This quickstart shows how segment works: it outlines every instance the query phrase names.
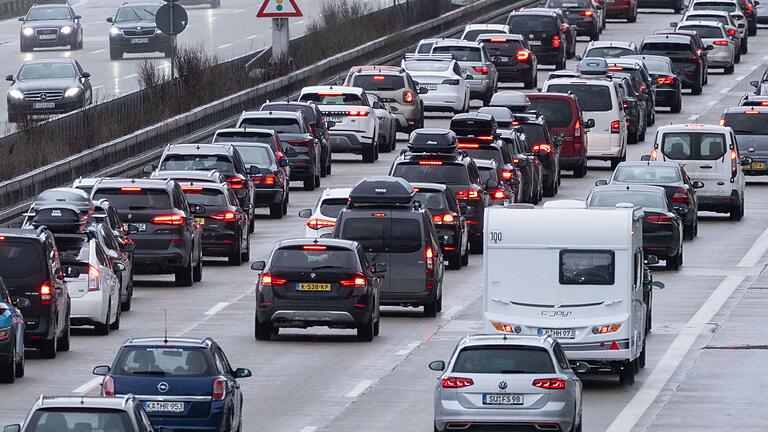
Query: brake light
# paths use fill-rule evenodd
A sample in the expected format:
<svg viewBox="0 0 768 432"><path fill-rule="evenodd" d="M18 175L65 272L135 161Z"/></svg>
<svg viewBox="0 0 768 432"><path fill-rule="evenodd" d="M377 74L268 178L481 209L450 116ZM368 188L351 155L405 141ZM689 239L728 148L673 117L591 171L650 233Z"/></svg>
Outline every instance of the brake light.
<svg viewBox="0 0 768 432"><path fill-rule="evenodd" d="M543 379L535 379L533 382L533 386L544 389L556 389L558 390L566 388L566 384L565 380L561 379L553 378L547 378Z"/></svg>
<svg viewBox="0 0 768 432"><path fill-rule="evenodd" d="M761 104L761 106L768 106L768 101L762 101Z"/></svg>
<svg viewBox="0 0 768 432"><path fill-rule="evenodd" d="M51 286L48 282L44 282L39 288L40 303L43 305L47 305L51 304L52 294L52 290Z"/></svg>
<svg viewBox="0 0 768 432"><path fill-rule="evenodd" d="M300 140L286 140L286 143L294 146L309 147L311 146L312 141L309 139L304 139ZM349 115L353 115L352 113L356 111L351 111L350 110Z"/></svg>
<svg viewBox="0 0 768 432"><path fill-rule="evenodd" d="M181 188L183 192L188 193L197 193L202 192L204 188L203 187L195 186L182 186Z"/></svg>
<svg viewBox="0 0 768 432"><path fill-rule="evenodd" d="M376 75L374 77L373 75L373 80L381 81L385 79L385 77L384 76Z"/></svg>
<svg viewBox="0 0 768 432"><path fill-rule="evenodd" d="M561 40L558 34L552 37L552 47L557 48L559 48L561 45ZM564 29L563 31L565 31Z"/></svg>
<svg viewBox="0 0 768 432"><path fill-rule="evenodd" d="M646 219L649 223L660 224L672 224L672 220L669 216L661 215L660 216L654 215L650 215L652 216L647 216Z"/></svg>
<svg viewBox="0 0 768 432"><path fill-rule="evenodd" d="M622 71L625 69L621 66L620 66L612 65L614 66L610 66L606 69L609 71Z"/></svg>
<svg viewBox="0 0 768 432"><path fill-rule="evenodd" d="M89 265L88 278L88 291L91 292L100 291L100 277L99 270L95 267L93 265Z"/></svg>
<svg viewBox="0 0 768 432"><path fill-rule="evenodd" d="M316 94L319 96L341 96L344 94L341 92L320 92Z"/></svg>
<svg viewBox="0 0 768 432"><path fill-rule="evenodd" d="M433 216L433 223L437 224L450 223L455 223L455 218L453 214L448 213L446 214Z"/></svg>
<svg viewBox="0 0 768 432"><path fill-rule="evenodd" d="M655 161L659 158L658 157L657 149L654 148L651 154L651 160Z"/></svg>
<svg viewBox="0 0 768 432"><path fill-rule="evenodd" d="M747 7L746 12L750 13L753 12L753 8L752 5L748 4Z"/></svg>
<svg viewBox="0 0 768 432"><path fill-rule="evenodd" d="M301 250L310 251L326 251L327 247L323 245L304 245Z"/></svg>
<svg viewBox="0 0 768 432"><path fill-rule="evenodd" d="M567 32L568 30L568 26L566 24L562 24L561 27L561 31L563 32Z"/></svg>
<svg viewBox="0 0 768 432"><path fill-rule="evenodd" d="M344 280L340 280L339 284L345 287L364 288L367 284L367 280L364 275L360 274L355 274L355 276L351 279Z"/></svg>
<svg viewBox="0 0 768 432"><path fill-rule="evenodd" d="M253 176L251 177L252 181L256 184L258 184L270 186L275 184L275 176L273 173L269 173L264 176Z"/></svg>
<svg viewBox="0 0 768 432"><path fill-rule="evenodd" d="M730 36L735 36L736 34L736 30L732 28L728 29L727 30L727 35Z"/></svg>
<svg viewBox="0 0 768 432"><path fill-rule="evenodd" d="M283 285L288 281L285 279L274 277L270 273L265 273L261 275L261 279L260 281L262 286L279 286Z"/></svg>
<svg viewBox="0 0 768 432"><path fill-rule="evenodd" d="M593 13L595 13L591 10L587 10L580 12L580 15L583 16L593 16Z"/></svg>
<svg viewBox="0 0 768 432"><path fill-rule="evenodd" d="M347 115L353 117L365 117L369 115L371 111L365 110L351 110L347 112ZM305 142L309 143L309 139Z"/></svg>
<svg viewBox="0 0 768 432"><path fill-rule="evenodd" d="M505 43L509 40L505 38L492 38L491 37L490 42L495 43Z"/></svg>
<svg viewBox="0 0 768 432"><path fill-rule="evenodd" d="M459 190L461 191L457 191L455 195L458 200L468 200L468 199L472 200L479 199L479 195L478 191L474 190Z"/></svg>
<svg viewBox="0 0 768 432"><path fill-rule="evenodd" d="M509 180L513 177L513 173L511 170L505 169L502 172L502 178L505 180ZM513 162L514 164L514 160L513 158Z"/></svg>
<svg viewBox="0 0 768 432"><path fill-rule="evenodd" d="M151 219L151 222L155 224L168 225L182 225L185 221L185 217L181 215L175 214L169 215L162 215L156 216Z"/></svg>
<svg viewBox="0 0 768 432"><path fill-rule="evenodd" d="M224 212L219 212L211 214L210 217L213 219L221 221L232 221L236 220L237 216L234 212L230 211L226 211Z"/></svg>
<svg viewBox="0 0 768 432"><path fill-rule="evenodd" d="M129 192L127 193L136 192L141 192L142 188L140 187L121 187L120 190L122 192Z"/></svg>
<svg viewBox="0 0 768 432"><path fill-rule="evenodd" d="M310 228L316 230L323 228L328 228L335 227L336 223L336 220L331 220L319 218L313 218L308 221L306 225Z"/></svg>
<svg viewBox="0 0 768 432"><path fill-rule="evenodd" d="M629 108L629 103L627 102L623 102L623 107L625 110Z"/></svg>
<svg viewBox="0 0 768 432"><path fill-rule="evenodd" d="M678 203L687 204L688 202L688 193L686 189L681 187L678 187L675 191L671 199L672 203Z"/></svg>
<svg viewBox="0 0 768 432"><path fill-rule="evenodd" d="M214 401L220 401L225 399L226 393L226 380L222 377L217 377L213 383L212 398L210 398Z"/></svg>
<svg viewBox="0 0 768 432"><path fill-rule="evenodd" d="M485 66L474 66L473 69L474 71L483 75L487 75L489 72L489 68Z"/></svg>
<svg viewBox="0 0 768 432"><path fill-rule="evenodd" d="M620 129L621 123L621 122L617 120L611 122L611 133L620 133L621 127Z"/></svg>
<svg viewBox="0 0 768 432"><path fill-rule="evenodd" d="M479 148L479 144L461 143L457 145L459 149L477 149Z"/></svg>
<svg viewBox="0 0 768 432"><path fill-rule="evenodd" d="M419 160L419 165L432 165L436 166L438 165L442 165L443 163L442 161L428 160L421 160L420 162Z"/></svg>
<svg viewBox="0 0 768 432"><path fill-rule="evenodd" d="M533 152L544 153L549 153L553 150L549 144L537 144L532 147Z"/></svg>
<svg viewBox="0 0 768 432"><path fill-rule="evenodd" d="M761 112L755 109L749 109L744 111L744 114L758 114Z"/></svg>
<svg viewBox="0 0 768 432"><path fill-rule="evenodd" d="M725 126L725 120L724 118L720 118L718 122L718 125L721 126Z"/></svg>
<svg viewBox="0 0 768 432"><path fill-rule="evenodd" d="M374 212L376 213L371 213L371 216L376 217L386 217L386 213L380 212Z"/></svg>
<svg viewBox="0 0 768 432"><path fill-rule="evenodd" d="M720 39L722 40L717 40L713 41L713 44L719 46L728 46L729 42L726 40L724 40Z"/></svg>
<svg viewBox="0 0 768 432"><path fill-rule="evenodd" d="M516 56L517 60L520 61L527 61L529 60L531 55L529 51L524 49L522 49L517 51Z"/></svg>
<svg viewBox="0 0 768 432"><path fill-rule="evenodd" d="M579 120L577 118L574 128L574 139L581 136L581 125Z"/></svg>
<svg viewBox="0 0 768 432"><path fill-rule="evenodd" d="M403 92L403 97L404 103L408 104L412 104L415 100L416 99L415 94L412 90L407 90Z"/></svg>
<svg viewBox="0 0 768 432"><path fill-rule="evenodd" d="M474 384L473 380L469 378L453 377L447 377L442 380L442 388L462 388L470 386Z"/></svg>
<svg viewBox="0 0 768 432"><path fill-rule="evenodd" d="M229 184L232 189L242 189L245 185L245 184L244 180L238 177L232 177L228 179L227 180L228 185Z"/></svg>
<svg viewBox="0 0 768 432"><path fill-rule="evenodd" d="M426 267L428 271L432 271L434 268L434 252L431 246L427 246L425 250L425 261Z"/></svg>
<svg viewBox="0 0 768 432"><path fill-rule="evenodd" d="M677 82L675 77L660 77L656 79L657 83L661 85L673 85Z"/></svg>
<svg viewBox="0 0 768 432"><path fill-rule="evenodd" d="M738 171L738 156L737 152L735 148L733 148L730 152L731 167L732 169L731 173L731 177L732 181L737 175Z"/></svg>
<svg viewBox="0 0 768 432"><path fill-rule="evenodd" d="M497 189L492 195L494 200L502 200L506 199L506 194L503 189Z"/></svg>
<svg viewBox="0 0 768 432"><path fill-rule="evenodd" d="M102 382L102 395L105 397L115 397L115 388L114 379L110 376L106 376Z"/></svg>
<svg viewBox="0 0 768 432"><path fill-rule="evenodd" d="M459 79L447 79L441 82L444 85L451 85L453 86L460 85L461 80Z"/></svg>

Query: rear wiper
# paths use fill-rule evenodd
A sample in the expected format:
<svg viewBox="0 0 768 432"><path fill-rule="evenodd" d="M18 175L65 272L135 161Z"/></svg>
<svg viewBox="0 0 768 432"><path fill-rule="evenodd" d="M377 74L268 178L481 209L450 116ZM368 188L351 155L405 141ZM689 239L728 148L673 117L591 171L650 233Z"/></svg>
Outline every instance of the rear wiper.
<svg viewBox="0 0 768 432"><path fill-rule="evenodd" d="M136 375L146 375L161 376L165 376L167 372L161 371L133 371L135 372L131 372L131 374Z"/></svg>
<svg viewBox="0 0 768 432"><path fill-rule="evenodd" d="M323 265L321 266L317 266L312 268L312 271L314 271L322 269L342 268L343 268L342 266L334 265Z"/></svg>
<svg viewBox="0 0 768 432"><path fill-rule="evenodd" d="M129 210L145 210L150 208L151 207L143 206L129 206Z"/></svg>

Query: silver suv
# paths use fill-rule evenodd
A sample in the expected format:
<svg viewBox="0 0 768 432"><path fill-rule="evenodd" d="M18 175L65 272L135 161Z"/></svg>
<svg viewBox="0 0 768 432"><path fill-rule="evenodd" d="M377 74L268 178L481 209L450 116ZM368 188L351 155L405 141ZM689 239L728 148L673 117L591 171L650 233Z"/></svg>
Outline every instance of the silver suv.
<svg viewBox="0 0 768 432"><path fill-rule="evenodd" d="M498 74L495 66L491 60L490 56L482 43L465 41L453 41L448 40L435 43L432 48L431 54L450 54L459 64L470 88L470 97L473 99L482 99L484 107L488 105L498 86Z"/></svg>
<svg viewBox="0 0 768 432"><path fill-rule="evenodd" d="M430 369L443 372L436 385L434 403L434 431L456 430L484 430L487 426L499 430L507 426L511 430L541 430L580 431L582 423L582 384L575 374L558 342L550 336L471 335L462 339L447 364L441 360L430 363ZM588 371L588 365L580 363L576 366L579 371Z"/></svg>

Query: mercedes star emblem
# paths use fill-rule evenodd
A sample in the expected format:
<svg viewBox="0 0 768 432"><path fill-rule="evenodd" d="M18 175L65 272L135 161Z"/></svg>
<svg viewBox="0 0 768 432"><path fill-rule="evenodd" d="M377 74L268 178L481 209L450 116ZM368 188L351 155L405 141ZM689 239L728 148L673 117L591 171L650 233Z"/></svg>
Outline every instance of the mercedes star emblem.
<svg viewBox="0 0 768 432"><path fill-rule="evenodd" d="M48 95L45 93L41 93L40 95L40 99L42 100L46 100L48 99Z"/></svg>
<svg viewBox="0 0 768 432"><path fill-rule="evenodd" d="M313 279L317 278L316 277L316 273L310 273L310 277Z"/></svg>
<svg viewBox="0 0 768 432"><path fill-rule="evenodd" d="M505 381L500 381L498 385L499 389L504 390L506 389L508 385L507 384Z"/></svg>
<svg viewBox="0 0 768 432"><path fill-rule="evenodd" d="M162 392L163 393L167 392L169 390L169 386L168 383L164 382L160 382L157 386L158 391Z"/></svg>

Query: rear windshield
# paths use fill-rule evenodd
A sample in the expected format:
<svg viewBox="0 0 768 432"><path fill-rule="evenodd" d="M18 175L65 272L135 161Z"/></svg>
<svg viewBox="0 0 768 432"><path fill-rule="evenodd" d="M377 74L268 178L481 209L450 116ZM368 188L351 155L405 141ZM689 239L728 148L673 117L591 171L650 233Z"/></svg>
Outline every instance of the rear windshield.
<svg viewBox="0 0 768 432"><path fill-rule="evenodd" d="M410 72L438 72L447 71L452 63L448 61L431 61L415 60L405 61L404 68Z"/></svg>
<svg viewBox="0 0 768 432"><path fill-rule="evenodd" d="M352 86L356 87L360 87L368 91L391 91L403 89L405 88L405 81L404 77L397 75L378 75L358 74L354 76Z"/></svg>
<svg viewBox="0 0 768 432"><path fill-rule="evenodd" d="M459 352L452 369L452 373L493 374L551 374L555 372L554 366L551 355L545 348L529 346L472 346L463 349Z"/></svg>
<svg viewBox="0 0 768 432"><path fill-rule="evenodd" d="M572 92L576 96L582 111L587 112L600 112L611 111L613 107L610 90L607 86L601 85L575 84L553 84L547 86L547 92L564 93Z"/></svg>
<svg viewBox="0 0 768 432"><path fill-rule="evenodd" d="M495 147L484 147L486 148L468 149L463 149L467 154L474 159L488 160L492 160L499 164L503 164L501 153L499 149Z"/></svg>
<svg viewBox="0 0 768 432"><path fill-rule="evenodd" d="M88 240L84 237L57 237L56 242L59 252L61 261L66 263L87 262L89 261L90 249Z"/></svg>
<svg viewBox="0 0 768 432"><path fill-rule="evenodd" d="M347 198L343 198L339 199L326 199L321 202L320 207L320 212L322 215L334 218L337 218L340 212L347 206L348 200Z"/></svg>
<svg viewBox="0 0 768 432"><path fill-rule="evenodd" d="M316 114L315 109L309 106L292 104L270 104L262 107L261 111L277 111L294 112L298 112L302 113L307 121L311 123L316 123Z"/></svg>
<svg viewBox="0 0 768 432"><path fill-rule="evenodd" d="M721 38L725 37L721 29L717 27L697 25L687 25L678 29L683 30L695 31L702 39L707 38Z"/></svg>
<svg viewBox="0 0 768 432"><path fill-rule="evenodd" d="M272 258L270 265L272 269L299 269L318 270L322 268L330 269L335 268L348 269L353 271L357 269L357 256L354 251L346 249L341 249L327 248L323 250L304 250L300 248L287 248L276 250Z"/></svg>
<svg viewBox="0 0 768 432"><path fill-rule="evenodd" d="M547 0L545 7L548 8L585 8L592 9L592 5L590 0Z"/></svg>
<svg viewBox="0 0 768 432"><path fill-rule="evenodd" d="M478 47L454 46L437 46L433 48L432 52L436 54L451 54L455 60L459 61L474 62L479 62L482 60L481 53L481 49Z"/></svg>
<svg viewBox="0 0 768 432"><path fill-rule="evenodd" d="M186 190L182 188L189 203L194 204L200 204L209 207L214 207L218 208L227 207L228 203L223 191L214 189L190 190Z"/></svg>
<svg viewBox="0 0 768 432"><path fill-rule="evenodd" d="M633 191L596 191L590 195L589 207L608 207L613 208L619 203L628 203L647 208L666 209L667 207L664 192L656 193L632 190Z"/></svg>
<svg viewBox="0 0 768 432"><path fill-rule="evenodd" d="M214 138L213 142L240 142L261 143L268 144L272 143L274 139L271 134L260 134L252 132L219 132Z"/></svg>
<svg viewBox="0 0 768 432"><path fill-rule="evenodd" d="M293 118L262 117L260 118L247 118L243 119L239 126L250 126L273 130L280 134L288 133L289 134L301 134L302 132L301 126L297 120Z"/></svg>
<svg viewBox="0 0 768 432"><path fill-rule="evenodd" d="M613 181L635 183L647 183L651 184L660 183L678 183L682 181L679 169L673 166L665 165L648 164L646 165L626 165L617 167L612 179Z"/></svg>
<svg viewBox="0 0 768 432"><path fill-rule="evenodd" d="M255 165L261 167L270 166L273 162L272 152L270 148L251 146L235 146L239 152L243 161L246 166Z"/></svg>
<svg viewBox="0 0 768 432"><path fill-rule="evenodd" d="M732 128L736 134L768 135L768 113L757 113L753 114L737 113L729 113L724 115L724 125Z"/></svg>
<svg viewBox="0 0 768 432"><path fill-rule="evenodd" d="M47 432L58 431L67 432L71 431L78 432L131 432L135 430L126 411L121 410L85 408L50 408L51 409L37 409L23 429L27 432Z"/></svg>
<svg viewBox="0 0 768 432"><path fill-rule="evenodd" d="M641 50L644 53L652 52L667 53L678 53L682 52L687 54L691 52L690 45L685 43L661 42L649 42L644 44Z"/></svg>
<svg viewBox="0 0 768 432"><path fill-rule="evenodd" d="M614 251L582 250L560 250L560 270L559 283L565 285L613 285L615 268L614 257Z"/></svg>
<svg viewBox="0 0 768 432"><path fill-rule="evenodd" d="M402 163L396 165L392 175L396 177L400 177L410 182L438 183L443 184L469 184L469 179L467 169L464 165L458 164L426 165L422 165L410 163Z"/></svg>
<svg viewBox="0 0 768 432"><path fill-rule="evenodd" d="M498 175L496 169L496 168L482 166L478 166L479 173L481 178L484 183L491 179L497 181L499 181Z"/></svg>
<svg viewBox="0 0 768 432"><path fill-rule="evenodd" d="M178 376L214 376L215 370L207 350L201 348L181 347L125 347L120 350L111 372L116 375Z"/></svg>
<svg viewBox="0 0 768 432"><path fill-rule="evenodd" d="M417 49L417 53L423 54L427 54L431 53L432 47L434 46L435 42L427 42L420 44Z"/></svg>
<svg viewBox="0 0 768 432"><path fill-rule="evenodd" d="M546 120L550 127L555 128L565 128L570 126L574 116L572 107L569 101L552 99L531 99L531 108L539 112Z"/></svg>
<svg viewBox="0 0 768 432"><path fill-rule="evenodd" d="M667 73L671 73L672 69L670 64L662 61L650 60L647 59L643 61L651 74Z"/></svg>
<svg viewBox="0 0 768 432"><path fill-rule="evenodd" d="M703 10L713 10L731 12L735 12L737 9L737 5L729 2L722 2L724 3L716 2L696 2L691 6L691 10L696 10L694 11Z"/></svg>
<svg viewBox="0 0 768 432"><path fill-rule="evenodd" d="M702 133L681 132L677 133L665 133L662 138L661 151L667 158L677 160L715 160L720 159L725 155L727 148L726 149L725 135L720 133Z"/></svg>
<svg viewBox="0 0 768 432"><path fill-rule="evenodd" d="M335 92L329 91L330 92L310 93L302 94L300 97L300 101L305 101L315 102L320 105L349 105L356 106L365 105L361 97L356 94L347 94L339 92Z"/></svg>
<svg viewBox="0 0 768 432"><path fill-rule="evenodd" d="M490 41L483 41L487 52L492 58L498 56L514 56L519 50L524 49L521 41L515 40L508 40L507 42L501 43L497 43Z"/></svg>
<svg viewBox="0 0 768 432"><path fill-rule="evenodd" d="M45 263L41 254L40 246L35 244L31 241L25 241L6 239L0 243L0 275L6 282L10 279L20 279L27 278L34 275L40 275L44 277L48 273L45 269ZM12 284L8 288L13 289Z"/></svg>
<svg viewBox="0 0 768 432"><path fill-rule="evenodd" d="M170 195L165 190L127 187L123 188L112 188L96 189L93 200L106 199L116 208L122 210L141 210L164 209L171 209Z"/></svg>
<svg viewBox="0 0 768 432"><path fill-rule="evenodd" d="M631 50L626 48L620 47L597 47L589 50L584 54L583 58L590 57L615 58L627 55L632 55L636 53Z"/></svg>
<svg viewBox="0 0 768 432"><path fill-rule="evenodd" d="M507 23L513 33L522 34L529 32L555 32L555 22L553 17L549 16L540 16L529 14L523 14L519 15L511 15L509 18Z"/></svg>
<svg viewBox="0 0 768 432"><path fill-rule="evenodd" d="M545 131L543 125L538 124L534 123L520 123L520 126L523 130L530 143L535 144L533 145L539 144L546 143Z"/></svg>
<svg viewBox="0 0 768 432"><path fill-rule="evenodd" d="M160 171L178 171L201 170L205 171L216 170L224 174L233 175L234 171L233 163L228 156L220 155L206 155L184 154L172 154L165 157L159 167Z"/></svg>
<svg viewBox="0 0 768 432"><path fill-rule="evenodd" d="M476 41L479 36L487 34L494 34L503 33L502 31L495 29L474 29L466 32L462 40L471 41Z"/></svg>
<svg viewBox="0 0 768 432"><path fill-rule="evenodd" d="M352 218L345 221L341 238L358 241L367 253L412 253L420 251L422 244L422 236L420 224L417 220L413 219L370 217L372 218Z"/></svg>
<svg viewBox="0 0 768 432"><path fill-rule="evenodd" d="M447 201L443 192L428 192L418 192L415 194L414 201L419 201L421 205L429 210L434 214L440 214L451 211Z"/></svg>

